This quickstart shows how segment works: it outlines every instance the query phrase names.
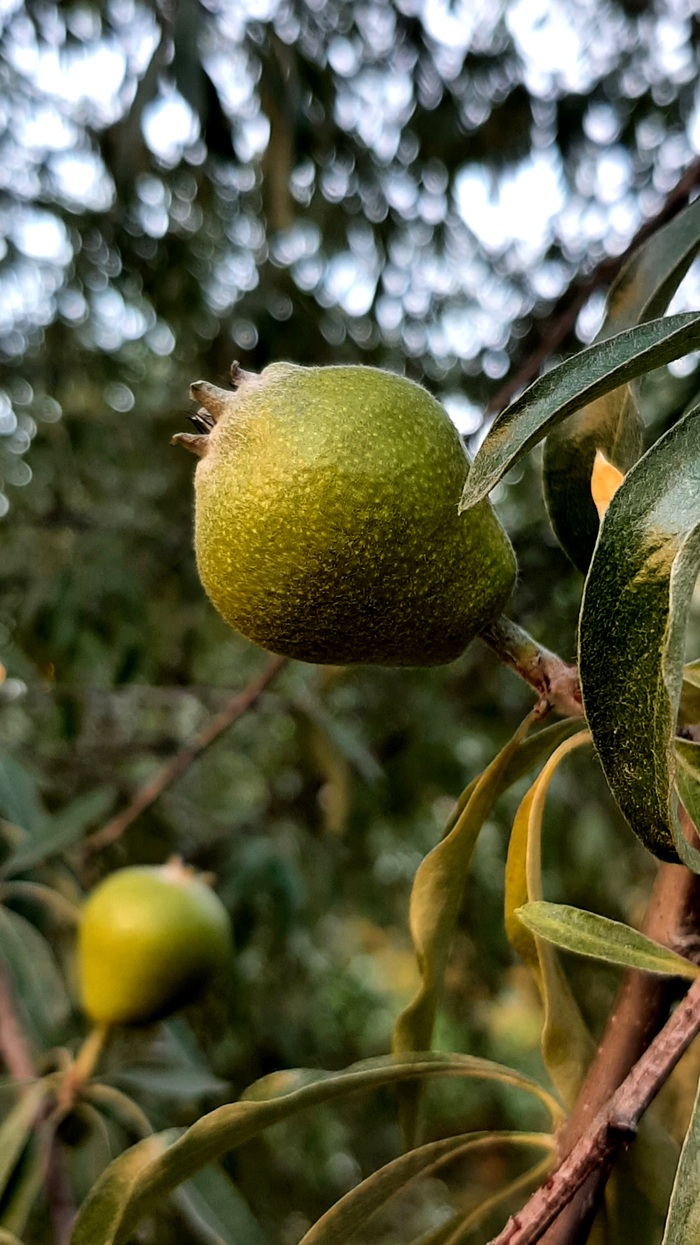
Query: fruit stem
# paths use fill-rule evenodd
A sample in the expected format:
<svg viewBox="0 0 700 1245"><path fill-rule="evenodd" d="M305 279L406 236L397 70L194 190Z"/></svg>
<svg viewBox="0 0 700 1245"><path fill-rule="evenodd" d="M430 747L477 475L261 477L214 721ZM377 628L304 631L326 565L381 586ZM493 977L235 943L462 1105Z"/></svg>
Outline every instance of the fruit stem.
<svg viewBox="0 0 700 1245"><path fill-rule="evenodd" d="M480 637L496 654L501 661L512 669L537 692L539 700L538 707L539 713L542 718L551 710L568 717L584 717L577 666L567 663L555 653L539 645L524 629L504 615L500 615L480 632Z"/></svg>
<svg viewBox="0 0 700 1245"><path fill-rule="evenodd" d="M82 1086L92 1077L104 1048L108 1036L112 1027L106 1023L97 1023L91 1029L66 1073L61 1087L60 1100L60 1106L68 1110Z"/></svg>

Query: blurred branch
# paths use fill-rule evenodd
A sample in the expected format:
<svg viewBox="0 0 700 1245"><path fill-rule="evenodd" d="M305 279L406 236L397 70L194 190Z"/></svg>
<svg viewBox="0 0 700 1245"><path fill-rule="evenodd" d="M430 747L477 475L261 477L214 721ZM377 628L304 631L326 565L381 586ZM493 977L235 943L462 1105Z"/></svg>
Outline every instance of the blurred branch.
<svg viewBox="0 0 700 1245"><path fill-rule="evenodd" d="M590 1177L600 1170L608 1171L621 1148L628 1146L636 1134L640 1119L700 1029L700 979L698 977L671 1017L609 1101L598 1113L578 1142L521 1211L511 1218L501 1233L489 1245L532 1245L541 1240L547 1228Z"/></svg>
<svg viewBox="0 0 700 1245"><path fill-rule="evenodd" d="M256 703L262 694L285 664L285 658L272 657L260 675L256 676L243 690L232 697L226 706L207 723L161 770L157 776L141 788L127 807L102 828L86 838L81 846L83 855L91 854L116 841L138 817L159 798L163 791L182 775L194 760L206 749L231 725Z"/></svg>
<svg viewBox="0 0 700 1245"><path fill-rule="evenodd" d="M490 400L485 414L493 416L506 407L513 397L536 379L546 361L562 347L574 329L579 312L597 288L609 285L636 249L682 209L694 188L700 185L700 160L695 160L666 198L659 212L652 218L643 223L626 249L620 255L605 257L588 276L575 279L557 301L549 315L541 322L535 323L522 342L520 353L525 361L513 370Z"/></svg>
<svg viewBox="0 0 700 1245"><path fill-rule="evenodd" d="M16 1013L10 980L5 966L0 962L0 1058L13 1079L18 1082L30 1081L35 1078L36 1073L28 1041Z"/></svg>

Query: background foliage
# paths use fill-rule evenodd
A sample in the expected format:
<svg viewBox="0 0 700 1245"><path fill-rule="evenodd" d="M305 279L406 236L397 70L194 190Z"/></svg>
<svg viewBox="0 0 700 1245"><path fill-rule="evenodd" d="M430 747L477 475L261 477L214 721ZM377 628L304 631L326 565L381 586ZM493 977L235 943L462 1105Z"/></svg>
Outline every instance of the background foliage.
<svg viewBox="0 0 700 1245"><path fill-rule="evenodd" d="M265 662L262 656L225 628L202 595L191 549L191 460L167 444L188 413L187 384L200 375L223 384L232 357L256 371L272 360L377 363L425 381L446 403L474 448L484 408L573 278L621 252L700 150L700 107L696 79L700 28L691 2L463 3L302 3L58 4L7 2L0 7L0 365L0 663L0 800L9 857L13 824L96 829ZM269 1071L288 1066L336 1067L387 1050L392 1021L417 984L406 926L407 895L419 860L436 841L455 797L510 734L532 699L478 644L448 669L431 671L286 669L272 690L112 847L89 859L52 860L22 875L56 885L69 899L122 863L161 861L174 851L215 874L235 925L238 954L227 992L160 1034L124 1034L108 1056L113 1083L133 1085L157 1126L184 1122ZM398 1151L395 1099L389 1091L275 1130L227 1164L243 1195L236 1241L294 1243L334 1198ZM480 840L448 979L437 1042L538 1072L538 1007L502 933L504 829L523 787L504 799ZM652 865L616 814L590 759L576 755L557 779L546 842L546 895L632 920L647 889ZM545 517L536 463L529 459L494 494L521 561L514 615L542 641L572 656L581 578L557 548ZM71 938L26 895L6 893L0 939L16 983L26 983L27 922L51 938L34 949L35 995L21 989L21 1013L37 1050L76 1041L85 1030L51 957L70 974ZM476 1083L430 1091L427 1134L530 1125L528 1102ZM650 377L643 396L649 431L658 436L694 390L693 360ZM616 975L572 961L572 983L594 1028L602 1023ZM387 1240L431 1222L449 1190L434 1180L385 1227ZM157 1095L145 1064L155 1040L190 1063ZM505 1158L471 1165L463 1203L503 1184ZM605 289L601 285L577 317L577 336L588 341L598 327ZM200 1239L173 1214L149 1229L157 1241ZM203 1204L231 1218L231 1185L202 1189ZM675 1129L686 1119L682 1084L666 1093L665 1120ZM75 1180L90 1185L96 1150L75 1145ZM697 272L692 269L672 309L697 301ZM41 1206L27 1239L44 1240Z"/></svg>

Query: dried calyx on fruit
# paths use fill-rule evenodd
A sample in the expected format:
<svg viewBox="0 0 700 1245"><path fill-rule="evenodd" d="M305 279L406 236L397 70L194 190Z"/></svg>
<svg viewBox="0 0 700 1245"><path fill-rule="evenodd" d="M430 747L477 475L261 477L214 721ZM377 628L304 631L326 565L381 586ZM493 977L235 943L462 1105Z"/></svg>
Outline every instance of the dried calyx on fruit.
<svg viewBox="0 0 700 1245"><path fill-rule="evenodd" d="M78 964L82 1008L94 1022L102 1024L146 1024L161 1018L194 999L230 956L232 943L229 915L205 877L175 858L162 866L139 866L120 869L109 876L86 898L79 929Z"/></svg>
<svg viewBox="0 0 700 1245"><path fill-rule="evenodd" d="M227 623L267 650L311 662L341 664L430 665L452 661L502 610L514 587L515 563L511 545L487 499L461 516L457 508L470 465L458 433L442 406L423 387L397 375L364 366L303 367L277 362L256 376L232 365L232 392L201 381L191 385L191 396L202 404L193 421L198 432L172 438L200 457L195 476L195 546L199 574L208 596Z"/></svg>

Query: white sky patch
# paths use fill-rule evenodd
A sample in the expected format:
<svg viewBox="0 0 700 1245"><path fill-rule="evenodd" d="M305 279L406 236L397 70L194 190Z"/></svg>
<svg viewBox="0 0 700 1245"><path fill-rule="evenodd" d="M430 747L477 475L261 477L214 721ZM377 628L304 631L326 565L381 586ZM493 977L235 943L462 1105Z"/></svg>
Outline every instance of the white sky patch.
<svg viewBox="0 0 700 1245"><path fill-rule="evenodd" d="M538 256L551 235L552 219L562 208L565 200L562 180L557 160L551 151L535 154L515 169L495 179L479 165L468 165L456 175L455 188L458 211L466 225L490 252L500 252L510 243L516 242L531 249L533 256Z"/></svg>
<svg viewBox="0 0 700 1245"><path fill-rule="evenodd" d="M151 150L166 164L172 166L176 165L182 157L184 149L197 141L200 131L199 121L187 102L177 90L173 89L166 94L161 92L156 99L147 105L143 112L142 129L146 142Z"/></svg>
<svg viewBox="0 0 700 1245"><path fill-rule="evenodd" d="M10 231L13 241L19 251L29 259L37 261L49 261L56 264L64 265L70 262L72 253L66 229L62 221L51 213L34 209L23 213L11 226Z"/></svg>
<svg viewBox="0 0 700 1245"><path fill-rule="evenodd" d="M68 204L77 209L87 208L93 211L104 211L110 207L114 198L114 185L101 162L91 151L56 154L49 162L52 176L57 194Z"/></svg>

